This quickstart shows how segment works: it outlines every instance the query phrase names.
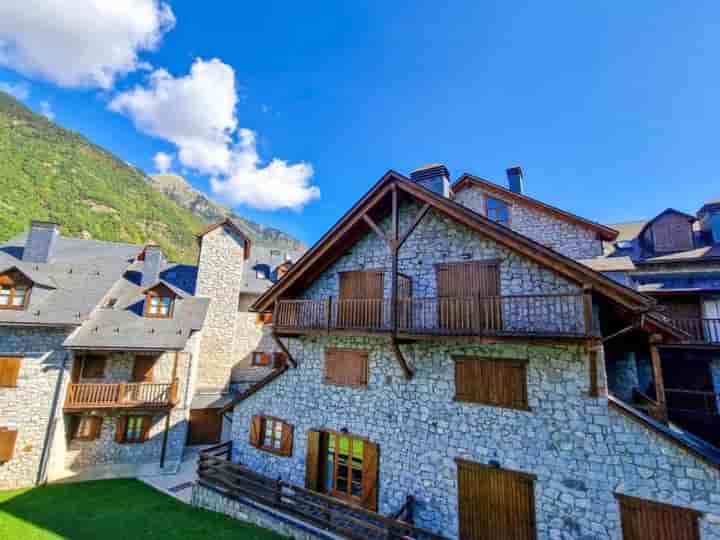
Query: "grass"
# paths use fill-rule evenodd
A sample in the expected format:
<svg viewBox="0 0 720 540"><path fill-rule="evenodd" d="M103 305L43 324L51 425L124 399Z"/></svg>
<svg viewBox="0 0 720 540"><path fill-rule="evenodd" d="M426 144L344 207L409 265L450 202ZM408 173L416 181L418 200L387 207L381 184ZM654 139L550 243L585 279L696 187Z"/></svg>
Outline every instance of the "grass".
<svg viewBox="0 0 720 540"><path fill-rule="evenodd" d="M283 538L273 532L235 520L223 515L191 507L171 498L136 480L103 480L91 482L52 485L38 488L0 492L0 538L30 540L70 539L75 540L182 540L206 539L221 540L279 540Z"/></svg>

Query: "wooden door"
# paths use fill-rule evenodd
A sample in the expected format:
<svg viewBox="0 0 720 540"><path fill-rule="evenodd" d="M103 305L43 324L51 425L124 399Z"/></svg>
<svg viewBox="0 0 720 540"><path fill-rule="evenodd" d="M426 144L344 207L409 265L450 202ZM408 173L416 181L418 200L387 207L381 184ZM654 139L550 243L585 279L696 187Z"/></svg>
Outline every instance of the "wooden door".
<svg viewBox="0 0 720 540"><path fill-rule="evenodd" d="M188 437L188 445L197 445L216 444L220 442L222 431L222 416L217 408L212 409L191 409L190 414Z"/></svg>
<svg viewBox="0 0 720 540"><path fill-rule="evenodd" d="M459 534L460 540L532 540L536 538L535 523L534 478L529 475L465 461L458 461L458 484Z"/></svg>
<svg viewBox="0 0 720 540"><path fill-rule="evenodd" d="M145 355L136 355L134 359L133 374L132 373L133 382L153 382L153 371L156 360L157 357Z"/></svg>
<svg viewBox="0 0 720 540"><path fill-rule="evenodd" d="M700 540L699 519L700 513L693 510L621 495L617 495L620 507L623 540Z"/></svg>
<svg viewBox="0 0 720 540"><path fill-rule="evenodd" d="M371 329L383 327L384 272L371 270L372 271L350 271L340 273L340 287L338 311L338 323L339 327Z"/></svg>
<svg viewBox="0 0 720 540"><path fill-rule="evenodd" d="M455 331L469 331L498 330L502 328L499 265L498 261L471 261L473 262L440 264L436 266L438 301L438 316L440 328Z"/></svg>

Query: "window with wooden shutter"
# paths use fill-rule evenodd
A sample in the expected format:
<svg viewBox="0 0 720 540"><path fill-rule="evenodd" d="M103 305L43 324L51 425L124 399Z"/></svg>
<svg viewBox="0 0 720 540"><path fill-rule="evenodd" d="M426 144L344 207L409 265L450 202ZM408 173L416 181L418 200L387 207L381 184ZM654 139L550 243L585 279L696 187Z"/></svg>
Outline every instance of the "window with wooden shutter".
<svg viewBox="0 0 720 540"><path fill-rule="evenodd" d="M15 446L17 438L17 430L5 427L0 427L0 463L4 463L9 461L13 458Z"/></svg>
<svg viewBox="0 0 720 540"><path fill-rule="evenodd" d="M455 400L459 401L525 410L529 410L527 391L527 362L521 360L489 359L470 357L455 357Z"/></svg>
<svg viewBox="0 0 720 540"><path fill-rule="evenodd" d="M701 540L699 522L700 512L694 510L622 495L616 494L620 506L621 522L623 540Z"/></svg>
<svg viewBox="0 0 720 540"><path fill-rule="evenodd" d="M24 310L28 304L33 283L20 272L14 271L0 275L0 309Z"/></svg>
<svg viewBox="0 0 720 540"><path fill-rule="evenodd" d="M155 356L143 355L136 355L134 359L133 372L132 376L134 382L153 382L153 373L155 364L157 359Z"/></svg>
<svg viewBox="0 0 720 540"><path fill-rule="evenodd" d="M368 380L368 353L364 351L360 351L347 349L325 349L324 382L330 384L348 386L367 386Z"/></svg>
<svg viewBox="0 0 720 540"><path fill-rule="evenodd" d="M536 540L534 488L535 476L458 459L458 490L459 536L464 540Z"/></svg>
<svg viewBox="0 0 720 540"><path fill-rule="evenodd" d="M138 443L143 443L147 441L153 418L149 415L131 415L129 416L122 416L118 417L116 432L116 442L127 444Z"/></svg>
<svg viewBox="0 0 720 540"><path fill-rule="evenodd" d="M81 379L101 379L105 377L106 357L102 355L87 354L82 357Z"/></svg>
<svg viewBox="0 0 720 540"><path fill-rule="evenodd" d="M71 420L72 440L78 440L89 441L97 439L100 434L102 423L102 416L86 415L80 416L72 416Z"/></svg>
<svg viewBox="0 0 720 540"><path fill-rule="evenodd" d="M293 426L283 420L273 417L257 415L252 418L250 428L249 441L252 446L282 456L291 456L293 447Z"/></svg>
<svg viewBox="0 0 720 540"><path fill-rule="evenodd" d="M16 387L19 373L22 361L21 357L0 357L0 387Z"/></svg>
<svg viewBox="0 0 720 540"><path fill-rule="evenodd" d="M252 353L252 360L251 364L254 366L266 366L271 365L272 361L272 354L270 353L260 351L256 351Z"/></svg>

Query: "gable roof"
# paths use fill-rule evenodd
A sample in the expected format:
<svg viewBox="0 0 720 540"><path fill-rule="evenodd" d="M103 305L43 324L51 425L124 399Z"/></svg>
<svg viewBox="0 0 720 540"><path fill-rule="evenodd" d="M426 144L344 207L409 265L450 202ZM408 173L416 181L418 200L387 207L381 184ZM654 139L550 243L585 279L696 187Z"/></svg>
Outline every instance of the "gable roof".
<svg viewBox="0 0 720 540"><path fill-rule="evenodd" d="M500 196L501 198L510 199L521 205L532 207L542 212L550 214L557 218L594 231L602 240L611 241L617 238L618 232L610 227L581 217L553 206L547 204L539 200L526 195L514 192L497 184L465 172L452 186L452 191L455 193L474 186Z"/></svg>
<svg viewBox="0 0 720 540"><path fill-rule="evenodd" d="M525 256L542 266L551 268L573 282L590 285L599 292L613 299L632 311L644 311L656 304L654 300L634 290L624 286L596 272L584 265L536 242L453 201L437 194L413 182L405 176L390 170L286 273L284 278L263 294L252 306L255 311L268 311L277 297L299 283L301 276L311 280L342 255L343 250L338 247L367 230L362 215L379 204L391 190L396 189L463 224L498 243Z"/></svg>
<svg viewBox="0 0 720 540"><path fill-rule="evenodd" d="M681 216L687 219L690 223L696 221L696 217L692 215L680 211L673 208L667 208L651 219L645 223L643 227L640 230L637 235L638 238L642 236L648 228L652 226L657 220L669 214L676 214Z"/></svg>

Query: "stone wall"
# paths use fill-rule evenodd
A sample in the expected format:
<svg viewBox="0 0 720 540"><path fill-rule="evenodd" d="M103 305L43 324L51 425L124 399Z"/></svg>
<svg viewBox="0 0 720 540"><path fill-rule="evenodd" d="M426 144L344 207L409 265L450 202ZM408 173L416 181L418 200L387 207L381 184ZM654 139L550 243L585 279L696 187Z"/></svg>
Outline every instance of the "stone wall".
<svg viewBox="0 0 720 540"><path fill-rule="evenodd" d="M517 232L526 236L571 258L580 259L596 257L602 255L602 241L598 238L597 233L577 224L557 218L549 213L524 205L519 204L508 199L506 201L509 207L510 227ZM486 200L487 194L478 187L472 185L456 194L455 201L485 216ZM495 195L490 194L494 198L503 199Z"/></svg>
<svg viewBox="0 0 720 540"><path fill-rule="evenodd" d="M62 348L62 344L69 332L62 329L0 327L0 356L20 356L22 360L16 388L0 388L0 426L14 428L18 430L14 458L8 462L0 465L0 489L33 485L37 478L42 452L50 418L52 405L59 378L61 382L69 374L70 364L66 362L67 354ZM62 407L62 399L59 399L58 408Z"/></svg>
<svg viewBox="0 0 720 540"><path fill-rule="evenodd" d="M620 521L615 492L697 509L705 513L701 525L704 540L720 540L720 472L610 407L606 398L589 398L588 357L582 346L543 346L531 343L483 345L455 343L427 343L404 347L406 356L418 371L412 381L406 381L385 340L370 338L310 337L291 340L290 348L299 365L235 407L233 426L234 458L264 474L297 484L304 485L307 434L309 429L347 430L379 444L379 512L386 514L399 509L408 493L417 497L417 524L456 538L458 529L456 457L486 464L493 459L504 468L536 474L535 503L538 539L621 539ZM529 411L510 410L454 401L454 354L493 358L517 358L527 360ZM369 351L369 382L366 389L323 385L324 350L328 347L346 347ZM251 417L256 414L273 415L294 424L294 449L290 458L278 457L251 447L247 442Z"/></svg>
<svg viewBox="0 0 720 540"><path fill-rule="evenodd" d="M221 390L229 384L231 372L238 360L238 325L243 325L238 309L241 291L243 287L244 257L244 249L245 239L232 228L227 226L221 226L206 234L202 239L198 268L197 295L212 298L204 325L200 348L200 362L198 388Z"/></svg>

